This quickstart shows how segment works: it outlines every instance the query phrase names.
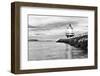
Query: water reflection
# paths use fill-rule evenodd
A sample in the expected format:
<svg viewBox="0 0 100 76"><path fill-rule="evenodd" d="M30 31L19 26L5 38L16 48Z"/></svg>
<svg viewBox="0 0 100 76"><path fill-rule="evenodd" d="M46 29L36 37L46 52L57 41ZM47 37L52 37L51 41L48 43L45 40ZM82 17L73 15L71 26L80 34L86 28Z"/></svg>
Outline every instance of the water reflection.
<svg viewBox="0 0 100 76"><path fill-rule="evenodd" d="M87 54L83 52L85 51L78 48L75 48L75 47L68 45L70 44L60 43L52 42L48 42L44 41L46 42L42 41L44 42L34 41L29 41L29 47L28 56L28 60L48 60L63 59L74 59L87 58Z"/></svg>
<svg viewBox="0 0 100 76"><path fill-rule="evenodd" d="M68 44L66 44L66 52L67 50L66 55L67 57L65 58L72 59L76 59L83 58L87 58L87 53L83 52L86 51L79 48L75 48L75 47Z"/></svg>

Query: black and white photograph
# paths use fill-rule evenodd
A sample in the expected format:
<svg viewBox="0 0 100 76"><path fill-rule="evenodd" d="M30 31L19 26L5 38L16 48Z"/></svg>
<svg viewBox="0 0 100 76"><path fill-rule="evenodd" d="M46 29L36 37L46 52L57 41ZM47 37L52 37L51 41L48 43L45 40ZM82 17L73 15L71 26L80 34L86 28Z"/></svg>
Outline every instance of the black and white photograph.
<svg viewBox="0 0 100 76"><path fill-rule="evenodd" d="M65 59L83 59L88 58L88 17L82 16L68 16L46 15L30 14L28 16L28 47L28 60L31 61L48 60L55 60L60 59L58 60Z"/></svg>
<svg viewBox="0 0 100 76"><path fill-rule="evenodd" d="M91 6L71 5L66 5L41 3L21 2L15 2L11 4L11 52L11 72L16 74L33 73L53 72L66 71L80 70L93 69L97 69L97 53L98 55L97 48L97 22L97 7Z"/></svg>

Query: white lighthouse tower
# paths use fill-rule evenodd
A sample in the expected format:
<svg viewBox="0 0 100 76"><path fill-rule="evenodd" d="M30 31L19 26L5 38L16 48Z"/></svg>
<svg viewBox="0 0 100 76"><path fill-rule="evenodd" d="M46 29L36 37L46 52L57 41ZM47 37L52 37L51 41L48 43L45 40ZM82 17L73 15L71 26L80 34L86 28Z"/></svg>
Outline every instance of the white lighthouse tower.
<svg viewBox="0 0 100 76"><path fill-rule="evenodd" d="M73 29L73 28L71 24L70 24L68 25L67 26L67 33L66 34L67 38L74 36Z"/></svg>

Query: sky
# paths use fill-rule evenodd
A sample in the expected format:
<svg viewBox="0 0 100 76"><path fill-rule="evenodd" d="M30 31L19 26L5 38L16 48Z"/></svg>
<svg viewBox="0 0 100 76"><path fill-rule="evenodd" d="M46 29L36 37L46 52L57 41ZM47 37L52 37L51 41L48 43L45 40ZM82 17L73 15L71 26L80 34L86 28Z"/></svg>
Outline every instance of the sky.
<svg viewBox="0 0 100 76"><path fill-rule="evenodd" d="M73 28L73 31L75 34L87 32L88 30L88 18L86 17L81 17L67 16L52 16L48 15L50 16L42 15L29 15L28 18L28 23L29 35L29 39L31 38L35 39L39 39L40 41L40 39L45 40L56 40L60 38L66 38L65 34L67 30L68 25L71 24Z"/></svg>

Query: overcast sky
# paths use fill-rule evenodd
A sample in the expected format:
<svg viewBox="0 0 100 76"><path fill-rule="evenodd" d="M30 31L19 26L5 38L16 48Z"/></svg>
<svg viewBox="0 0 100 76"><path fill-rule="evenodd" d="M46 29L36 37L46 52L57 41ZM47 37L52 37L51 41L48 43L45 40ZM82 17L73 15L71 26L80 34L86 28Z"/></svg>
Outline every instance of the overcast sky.
<svg viewBox="0 0 100 76"><path fill-rule="evenodd" d="M88 18L86 17L73 17L65 16L67 17L57 16L49 16L35 15L29 15L28 18L29 35L29 37L31 37L39 39L53 39L62 38L66 37L65 34L67 30L68 29L66 29L69 24L72 24L72 26L74 30L74 31L76 34L79 33L87 32L88 30Z"/></svg>

